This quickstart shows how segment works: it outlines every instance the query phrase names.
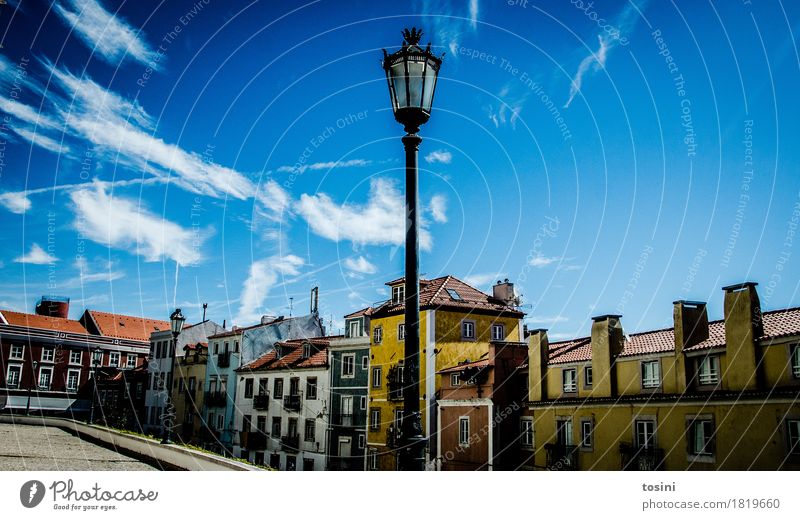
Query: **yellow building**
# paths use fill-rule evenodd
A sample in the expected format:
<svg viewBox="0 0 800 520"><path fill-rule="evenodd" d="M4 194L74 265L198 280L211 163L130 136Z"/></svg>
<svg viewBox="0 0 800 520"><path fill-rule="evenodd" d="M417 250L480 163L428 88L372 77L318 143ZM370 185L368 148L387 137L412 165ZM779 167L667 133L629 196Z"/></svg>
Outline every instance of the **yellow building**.
<svg viewBox="0 0 800 520"><path fill-rule="evenodd" d="M527 453L522 462L527 468L617 470L621 469L708 470L747 470L800 469L800 307L762 313L754 282L725 287L724 320L709 322L705 302L676 301L673 305L674 327L625 336L618 315L593 317L591 337L549 344L545 329L529 332L529 401L521 419L520 440Z"/></svg>
<svg viewBox="0 0 800 520"><path fill-rule="evenodd" d="M204 384L208 357L208 345L204 341L184 346L184 355L176 359L175 372L175 382L172 393L172 402L175 408L175 424L173 432L184 443L199 444L200 431L203 423L203 413Z"/></svg>
<svg viewBox="0 0 800 520"><path fill-rule="evenodd" d="M420 407L424 435L428 440L426 457L429 462L436 459L436 441L432 432L436 432L436 402L441 387L437 371L467 360L477 360L489 355L489 341L522 341L523 337L521 320L524 315L516 307L512 284L507 280L494 286L492 297L451 276L420 281ZM387 283L391 290L392 298L372 311L370 323L370 367L368 407L367 469L396 470L396 449L403 408L404 312L404 278Z"/></svg>

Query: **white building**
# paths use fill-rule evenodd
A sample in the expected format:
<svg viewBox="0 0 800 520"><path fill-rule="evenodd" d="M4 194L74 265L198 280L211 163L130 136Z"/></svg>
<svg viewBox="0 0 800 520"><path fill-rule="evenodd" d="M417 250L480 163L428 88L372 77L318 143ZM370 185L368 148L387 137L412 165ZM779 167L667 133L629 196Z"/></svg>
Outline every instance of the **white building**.
<svg viewBox="0 0 800 520"><path fill-rule="evenodd" d="M279 470L325 470L326 433L330 407L328 401L328 349L330 337L317 338L292 340L275 343L275 349L236 370L237 384L235 402L235 421L237 433L234 437L234 455L258 464L267 465Z"/></svg>

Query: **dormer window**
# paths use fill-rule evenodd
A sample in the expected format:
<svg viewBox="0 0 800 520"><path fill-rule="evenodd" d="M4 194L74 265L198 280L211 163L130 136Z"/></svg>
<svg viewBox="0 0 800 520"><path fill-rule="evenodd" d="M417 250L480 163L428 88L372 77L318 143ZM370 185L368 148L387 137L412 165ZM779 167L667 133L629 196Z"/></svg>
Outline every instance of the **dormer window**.
<svg viewBox="0 0 800 520"><path fill-rule="evenodd" d="M306 359L310 358L312 354L312 349L311 344L307 343L303 345L303 351L302 356L305 360Z"/></svg>
<svg viewBox="0 0 800 520"><path fill-rule="evenodd" d="M392 288L392 304L403 304L405 299L404 285L397 285Z"/></svg>

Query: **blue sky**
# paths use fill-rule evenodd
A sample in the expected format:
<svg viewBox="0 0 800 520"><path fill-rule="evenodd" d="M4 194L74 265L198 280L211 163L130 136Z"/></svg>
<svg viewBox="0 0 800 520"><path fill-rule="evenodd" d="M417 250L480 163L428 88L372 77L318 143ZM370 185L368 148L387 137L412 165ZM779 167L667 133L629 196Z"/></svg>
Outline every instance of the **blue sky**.
<svg viewBox="0 0 800 520"><path fill-rule="evenodd" d="M42 293L70 296L76 317L84 307L166 317L176 302L195 320L208 301L210 318L246 326L259 316L306 312L310 287L320 285L322 313L339 328L344 314L387 298L384 282L402 275L402 128L392 120L380 51L399 47L401 28L421 25L437 52L446 53L430 122L422 128L420 199L423 207L421 271L429 278L450 273L486 290L499 277L515 281L531 326L550 328L554 339L588 333L592 314L618 313L629 332L670 325L673 299L708 300L711 318L721 317L722 285L757 280L765 309L798 305L800 243L793 240L799 218L798 111L800 13L794 4L771 2L539 2L529 1L403 2L112 2L108 0L57 0L50 6L12 0L2 8L0 215L2 226L0 307L29 311Z"/></svg>

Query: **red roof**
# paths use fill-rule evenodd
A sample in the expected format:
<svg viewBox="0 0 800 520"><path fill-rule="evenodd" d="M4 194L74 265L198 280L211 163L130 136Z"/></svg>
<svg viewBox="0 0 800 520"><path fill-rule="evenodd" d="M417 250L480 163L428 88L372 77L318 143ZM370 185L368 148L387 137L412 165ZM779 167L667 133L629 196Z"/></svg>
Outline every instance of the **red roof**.
<svg viewBox="0 0 800 520"><path fill-rule="evenodd" d="M345 319L350 318L354 318L364 316L370 316L372 313L374 309L371 307L367 307L344 316Z"/></svg>
<svg viewBox="0 0 800 520"><path fill-rule="evenodd" d="M470 362L464 362L454 366L440 370L438 373L441 374L464 371L462 370L469 368L473 368L486 367L493 366L488 359L481 360Z"/></svg>
<svg viewBox="0 0 800 520"><path fill-rule="evenodd" d="M31 328L51 330L61 332L87 335L88 332L79 321L63 318L37 315L6 310L0 311L8 324L18 326Z"/></svg>
<svg viewBox="0 0 800 520"><path fill-rule="evenodd" d="M331 339L337 339L343 336L328 336L319 338L295 339L275 343L275 349L265 354L237 370L244 371L279 370L290 368L309 368L326 367L328 363L327 349ZM315 347L311 356L303 359L303 347L307 342ZM278 349L283 355L278 359Z"/></svg>
<svg viewBox="0 0 800 520"><path fill-rule="evenodd" d="M91 318L93 322L96 326L100 335L105 336L149 342L150 336L153 332L166 331L170 331L170 323L167 321L104 312L93 310L87 310L86 312Z"/></svg>
<svg viewBox="0 0 800 520"><path fill-rule="evenodd" d="M448 275L434 279L420 282L420 291L419 298L421 310L442 307L462 309L466 311L488 311L522 317L524 313L506 304L452 276ZM404 305L389 302L374 310L373 314L393 313L404 310ZM400 278L387 284L395 284L404 279Z"/></svg>

